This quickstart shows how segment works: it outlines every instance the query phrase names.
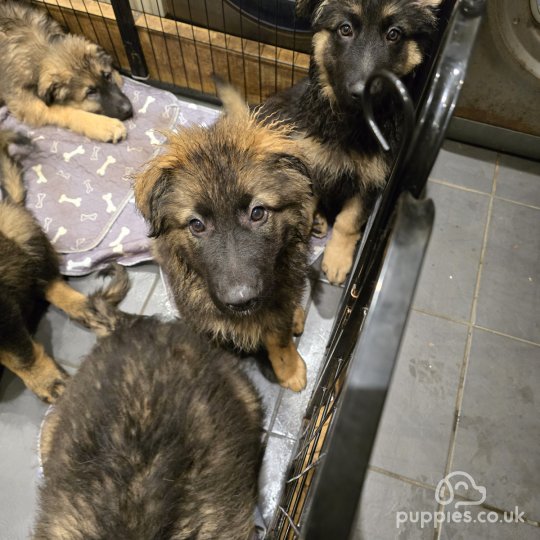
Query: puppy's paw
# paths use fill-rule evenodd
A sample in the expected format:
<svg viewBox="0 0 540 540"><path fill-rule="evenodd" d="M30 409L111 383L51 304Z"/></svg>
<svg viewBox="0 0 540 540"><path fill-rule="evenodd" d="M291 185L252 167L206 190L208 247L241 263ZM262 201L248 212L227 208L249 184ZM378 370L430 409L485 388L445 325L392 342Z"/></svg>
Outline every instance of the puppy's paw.
<svg viewBox="0 0 540 540"><path fill-rule="evenodd" d="M127 130L124 124L120 120L99 115L94 115L95 117L91 124L83 127L83 134L92 139L104 142L117 143L126 138L127 134Z"/></svg>
<svg viewBox="0 0 540 540"><path fill-rule="evenodd" d="M55 403L60 396L64 393L66 386L66 382L68 378L67 374L63 374L60 378L55 379L43 388L43 390L36 390L36 394L40 399L49 404Z"/></svg>
<svg viewBox="0 0 540 540"><path fill-rule="evenodd" d="M328 223L324 215L319 212L315 212L313 219L311 234L318 238L322 238L326 236L328 232Z"/></svg>
<svg viewBox="0 0 540 540"><path fill-rule="evenodd" d="M69 375L50 358L45 364L40 364L39 368L34 367L27 377L21 375L27 387L37 395L43 401L50 404L55 403L64 392Z"/></svg>
<svg viewBox="0 0 540 540"><path fill-rule="evenodd" d="M277 348L269 351L270 359L275 373L280 385L285 388L298 392L305 388L307 381L307 372L305 363L292 342L289 346Z"/></svg>
<svg viewBox="0 0 540 540"><path fill-rule="evenodd" d="M293 323L292 330L294 336L298 336L302 334L304 330L305 314L304 310L301 306L297 306L294 313L293 318Z"/></svg>
<svg viewBox="0 0 540 540"><path fill-rule="evenodd" d="M304 361L300 355L296 352L297 357L294 364L294 369L292 365L291 366L290 373L287 378L279 380L281 386L289 389L295 392L299 392L305 388L307 383L307 372L306 365Z"/></svg>
<svg viewBox="0 0 540 540"><path fill-rule="evenodd" d="M337 285L341 285L345 280L352 266L356 243L359 237L359 234L345 240L335 234L326 245L321 266L322 269L330 283Z"/></svg>

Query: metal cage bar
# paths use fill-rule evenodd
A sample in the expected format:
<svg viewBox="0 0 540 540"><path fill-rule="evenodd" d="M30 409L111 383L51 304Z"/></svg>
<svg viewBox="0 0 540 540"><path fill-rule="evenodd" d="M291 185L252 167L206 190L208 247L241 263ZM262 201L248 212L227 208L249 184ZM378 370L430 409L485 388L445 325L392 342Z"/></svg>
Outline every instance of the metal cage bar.
<svg viewBox="0 0 540 540"><path fill-rule="evenodd" d="M312 540L334 538L346 539L350 536L359 499L387 391L399 348L434 219L434 206L431 200L418 201L405 192L401 197L397 209L393 235L389 241L389 246L360 339L353 355L337 413L328 437L329 443L325 452L324 461L316 478L313 498L300 537Z"/></svg>

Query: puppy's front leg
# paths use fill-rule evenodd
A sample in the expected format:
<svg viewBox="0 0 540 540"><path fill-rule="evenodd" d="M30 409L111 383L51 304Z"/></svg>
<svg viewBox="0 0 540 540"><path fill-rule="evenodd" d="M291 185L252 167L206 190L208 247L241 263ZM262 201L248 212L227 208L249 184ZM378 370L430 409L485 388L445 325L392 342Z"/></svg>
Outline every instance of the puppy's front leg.
<svg viewBox="0 0 540 540"><path fill-rule="evenodd" d="M70 107L59 105L48 106L41 100L30 93L26 93L21 101L7 103L8 109L20 120L34 126L54 125L65 128L98 141L117 143L125 138L128 130L120 120Z"/></svg>
<svg viewBox="0 0 540 540"><path fill-rule="evenodd" d="M295 345L292 340L292 334L284 338L275 332L269 332L264 337L264 343L267 349L272 366L280 385L293 391L298 392L304 389L307 381L306 374L306 366L304 361L298 352Z"/></svg>
<svg viewBox="0 0 540 540"><path fill-rule="evenodd" d="M337 215L334 225L332 235L325 248L322 264L322 268L330 282L334 284L340 284L344 282L346 277L352 266L356 244L360 237L360 227L364 208L362 200L360 195L357 195L346 201L341 212Z"/></svg>

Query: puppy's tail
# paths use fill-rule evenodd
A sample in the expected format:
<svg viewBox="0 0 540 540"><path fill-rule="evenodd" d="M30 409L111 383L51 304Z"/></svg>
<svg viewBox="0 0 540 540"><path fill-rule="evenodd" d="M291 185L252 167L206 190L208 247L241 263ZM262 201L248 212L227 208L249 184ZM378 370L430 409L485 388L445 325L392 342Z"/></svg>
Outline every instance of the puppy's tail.
<svg viewBox="0 0 540 540"><path fill-rule="evenodd" d="M236 89L218 76L214 74L212 77L216 86L218 97L222 102L225 113L234 117L237 117L241 115L247 116L249 113L249 107Z"/></svg>
<svg viewBox="0 0 540 540"><path fill-rule="evenodd" d="M6 200L15 204L22 205L24 204L26 193L22 179L22 170L20 165L16 160L12 158L8 151L9 144L13 143L18 144L27 144L31 141L21 134L8 130L0 130L0 184Z"/></svg>
<svg viewBox="0 0 540 540"><path fill-rule="evenodd" d="M85 325L99 335L106 335L112 332L124 319L129 318L129 315L118 309L118 305L126 296L130 289L130 282L128 274L125 268L116 263L113 263L99 273L100 276L110 278L109 284L97 290L88 296L87 300L87 304Z"/></svg>
<svg viewBox="0 0 540 540"><path fill-rule="evenodd" d="M99 273L99 275L111 278L108 284L87 296L73 289L62 279L56 280L49 285L46 292L46 299L52 304L66 312L69 316L101 336L110 334L123 320L128 319L129 315L118 309L118 305L126 296L130 288L130 282L126 269L119 265L114 263Z"/></svg>

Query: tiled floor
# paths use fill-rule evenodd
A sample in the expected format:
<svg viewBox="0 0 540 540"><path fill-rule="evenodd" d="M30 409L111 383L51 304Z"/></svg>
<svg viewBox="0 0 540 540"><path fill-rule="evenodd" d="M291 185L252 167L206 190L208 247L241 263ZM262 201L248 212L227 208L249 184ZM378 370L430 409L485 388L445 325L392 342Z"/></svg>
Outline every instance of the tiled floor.
<svg viewBox="0 0 540 540"><path fill-rule="evenodd" d="M540 379L540 165L489 151L447 142L432 175L427 192L436 202L436 222L404 342L387 401L360 509L357 537L365 540L420 539L540 539L540 417L538 410ZM0 384L0 540L27 539L34 513L38 470L35 444L45 407L12 375L4 372ZM278 501L280 487L310 389L297 396L268 381L255 361L246 360L246 369L263 395L266 410L267 450L262 472L261 507L266 519ZM321 280L311 285L307 299L308 315L306 331L297 344L308 364L311 385L324 350L341 290ZM457 489L457 499L446 505L436 502L435 490L440 480L451 471L468 472L477 484L486 487L487 498L482 506L467 507L476 523L445 523L435 530L431 522L421 528L416 515L457 510L458 503L475 499L475 494ZM40 326L38 338L72 373L94 342L93 336L51 309ZM134 287L121 307L132 312L170 316L174 313L155 265L149 264L130 269ZM516 509L525 512L526 524L479 524L482 511L504 512ZM74 287L87 292L95 286L95 278L72 279Z"/></svg>
<svg viewBox="0 0 540 540"><path fill-rule="evenodd" d="M446 142L431 176L427 193L436 203L435 224L402 348L384 411L359 512L358 540L449 539L477 540L540 539L540 164L452 142ZM477 485L487 489L483 505L463 505L481 498L477 490L456 489L457 497L451 502L449 492L440 504L435 498L437 485L447 474L457 471L468 473ZM470 523L447 522L437 527L427 522L435 511L442 512L447 521L449 513L471 511ZM498 521L518 506L525 524L481 523L486 516Z"/></svg>

